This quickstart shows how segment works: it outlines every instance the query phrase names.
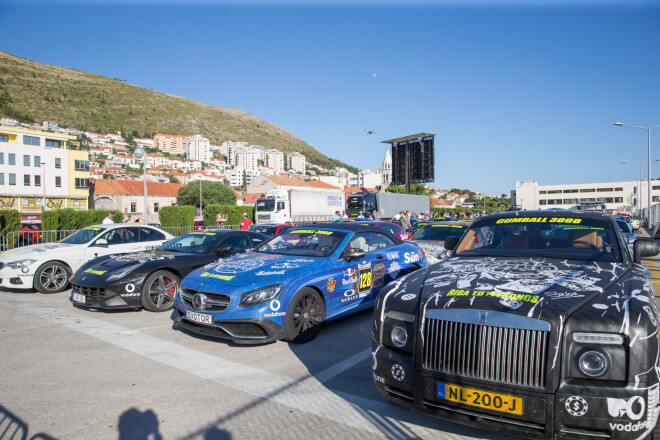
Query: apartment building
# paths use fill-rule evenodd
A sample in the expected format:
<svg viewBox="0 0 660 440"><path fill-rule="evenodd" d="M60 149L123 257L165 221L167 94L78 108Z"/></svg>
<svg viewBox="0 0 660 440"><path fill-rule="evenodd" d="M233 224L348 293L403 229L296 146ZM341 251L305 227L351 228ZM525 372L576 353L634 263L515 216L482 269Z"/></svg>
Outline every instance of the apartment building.
<svg viewBox="0 0 660 440"><path fill-rule="evenodd" d="M285 167L284 154L280 151L276 149L270 149L265 152L265 165L273 169L275 174L279 175L285 171Z"/></svg>
<svg viewBox="0 0 660 440"><path fill-rule="evenodd" d="M187 152L188 140L188 136L180 135L172 135L159 133L154 136L154 146L162 151L174 154L181 154L185 155Z"/></svg>
<svg viewBox="0 0 660 440"><path fill-rule="evenodd" d="M297 152L292 153L288 154L287 158L288 162L288 168L293 170L304 175L306 166L305 156Z"/></svg>
<svg viewBox="0 0 660 440"><path fill-rule="evenodd" d="M197 160L203 162L208 162L212 159L212 154L210 148L210 140L200 135L194 135L188 138L187 153L186 158L193 160Z"/></svg>
<svg viewBox="0 0 660 440"><path fill-rule="evenodd" d="M87 151L72 150L78 145L74 136L33 130L17 127L0 126L0 209L16 209L22 213L41 213L44 209L69 208L82 210L86 209L89 192L89 155Z"/></svg>
<svg viewBox="0 0 660 440"><path fill-rule="evenodd" d="M637 214L640 208L646 208L648 204L648 181L627 181L577 184L540 185L535 181L516 181L516 188L511 193L512 204L522 210L551 209L555 208L564 209L571 209L580 206L594 206L609 212L625 212ZM652 200L655 204L660 201L660 180L652 180ZM642 198L637 198L640 193Z"/></svg>

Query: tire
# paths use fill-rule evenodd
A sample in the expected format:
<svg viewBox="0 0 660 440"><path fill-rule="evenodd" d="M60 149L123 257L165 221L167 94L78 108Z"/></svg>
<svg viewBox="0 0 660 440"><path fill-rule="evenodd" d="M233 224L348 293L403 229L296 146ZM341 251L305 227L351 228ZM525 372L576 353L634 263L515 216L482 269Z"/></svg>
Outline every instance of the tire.
<svg viewBox="0 0 660 440"><path fill-rule="evenodd" d="M35 273L34 280L34 286L36 290L42 293L47 294L57 293L63 291L68 286L71 273L69 268L65 264L55 261L49 261L49 262L42 264Z"/></svg>
<svg viewBox="0 0 660 440"><path fill-rule="evenodd" d="M314 339L320 330L322 324L325 320L326 309L324 300L318 292L311 288L303 288L295 294L289 304L285 318L285 339L290 342L299 343L305 343Z"/></svg>
<svg viewBox="0 0 660 440"><path fill-rule="evenodd" d="M174 294L181 281L180 277L166 270L159 270L150 275L145 282L142 289L141 298L141 303L144 309L154 312L164 312L172 309L174 305Z"/></svg>

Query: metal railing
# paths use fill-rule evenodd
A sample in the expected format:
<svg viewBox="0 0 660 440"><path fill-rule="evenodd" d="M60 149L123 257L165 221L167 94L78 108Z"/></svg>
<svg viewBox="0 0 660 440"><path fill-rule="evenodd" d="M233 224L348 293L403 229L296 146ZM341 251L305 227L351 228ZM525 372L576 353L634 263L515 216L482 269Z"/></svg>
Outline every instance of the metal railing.
<svg viewBox="0 0 660 440"><path fill-rule="evenodd" d="M13 231L3 236L0 236L0 250L4 251L18 247L35 244L49 243L58 242L79 230L49 230L47 231ZM202 228L198 226L174 227L160 227L160 229L174 236L177 236L196 231L225 229L223 230L240 230L241 224L234 225L212 226ZM297 222L294 226L305 226L313 224L315 222ZM126 223L125 226L137 226L140 224L130 223Z"/></svg>

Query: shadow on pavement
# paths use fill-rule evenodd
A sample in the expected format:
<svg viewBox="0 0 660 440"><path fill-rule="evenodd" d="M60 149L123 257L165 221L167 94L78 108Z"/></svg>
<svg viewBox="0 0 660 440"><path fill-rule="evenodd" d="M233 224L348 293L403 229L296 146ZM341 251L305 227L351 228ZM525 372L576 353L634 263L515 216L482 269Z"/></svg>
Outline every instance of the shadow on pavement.
<svg viewBox="0 0 660 440"><path fill-rule="evenodd" d="M119 418L118 425L118 440L162 440L162 435L159 431L159 423L156 414L151 410L140 411L136 408L130 408L122 413Z"/></svg>
<svg viewBox="0 0 660 440"><path fill-rule="evenodd" d="M36 434L32 437L28 437L29 431L28 425L21 419L4 407L5 406L0 405L0 440L56 440L55 438L47 434L41 433Z"/></svg>

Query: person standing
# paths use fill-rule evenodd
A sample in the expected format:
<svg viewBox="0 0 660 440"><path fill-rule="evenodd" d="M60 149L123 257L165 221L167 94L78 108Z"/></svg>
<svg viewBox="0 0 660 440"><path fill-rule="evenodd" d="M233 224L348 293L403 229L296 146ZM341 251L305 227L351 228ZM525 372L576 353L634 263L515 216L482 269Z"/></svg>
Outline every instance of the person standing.
<svg viewBox="0 0 660 440"><path fill-rule="evenodd" d="M247 213L243 213L243 218L240 224L240 230L248 230L249 228L253 223L247 216Z"/></svg>
<svg viewBox="0 0 660 440"><path fill-rule="evenodd" d="M411 228L410 215L409 211L408 211L400 217L400 225L402 229L407 230Z"/></svg>
<svg viewBox="0 0 660 440"><path fill-rule="evenodd" d="M109 212L107 216L103 221L102 223L105 224L114 224L115 213L111 211L112 212Z"/></svg>
<svg viewBox="0 0 660 440"><path fill-rule="evenodd" d="M334 215L331 217L331 221L334 222L335 222L341 219L340 212L341 211L336 211Z"/></svg>
<svg viewBox="0 0 660 440"><path fill-rule="evenodd" d="M222 228L224 224L227 220L228 218L227 214L218 213L216 216L216 225L218 228Z"/></svg>

